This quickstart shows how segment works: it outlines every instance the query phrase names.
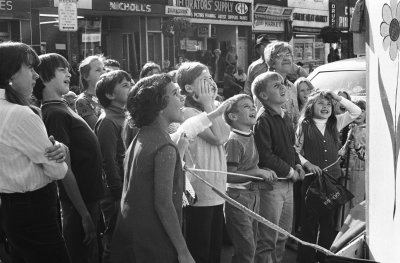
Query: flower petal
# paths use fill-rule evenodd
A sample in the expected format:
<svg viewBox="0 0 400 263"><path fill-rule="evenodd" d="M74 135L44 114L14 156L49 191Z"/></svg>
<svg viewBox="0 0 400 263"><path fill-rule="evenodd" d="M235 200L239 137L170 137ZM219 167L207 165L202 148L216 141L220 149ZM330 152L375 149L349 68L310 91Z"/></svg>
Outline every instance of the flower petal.
<svg viewBox="0 0 400 263"><path fill-rule="evenodd" d="M386 36L383 40L383 47L385 51L387 51L390 45L391 41L390 36Z"/></svg>
<svg viewBox="0 0 400 263"><path fill-rule="evenodd" d="M391 24L390 23L392 19L392 15L391 8L390 9L389 5L385 4L384 5L382 9L382 17L385 23L386 22L387 24Z"/></svg>
<svg viewBox="0 0 400 263"><path fill-rule="evenodd" d="M400 37L399 37L396 42L398 50L400 50Z"/></svg>
<svg viewBox="0 0 400 263"><path fill-rule="evenodd" d="M392 41L390 43L390 47L389 54L392 61L395 61L398 52L397 43Z"/></svg>
<svg viewBox="0 0 400 263"><path fill-rule="evenodd" d="M392 13L392 18L395 18L396 16L396 12L397 0L391 0L390 3L390 5Z"/></svg>
<svg viewBox="0 0 400 263"><path fill-rule="evenodd" d="M400 1L397 5L396 10L396 14L395 18L398 18L396 19L400 21Z"/></svg>
<svg viewBox="0 0 400 263"><path fill-rule="evenodd" d="M380 28L380 33L382 37L385 37L389 35L389 25L387 23L383 22L382 21Z"/></svg>

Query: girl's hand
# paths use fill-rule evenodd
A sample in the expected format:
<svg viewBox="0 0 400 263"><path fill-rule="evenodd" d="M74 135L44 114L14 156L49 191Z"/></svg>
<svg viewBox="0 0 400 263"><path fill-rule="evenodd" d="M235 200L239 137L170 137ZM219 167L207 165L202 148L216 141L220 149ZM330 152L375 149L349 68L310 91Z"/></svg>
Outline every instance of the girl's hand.
<svg viewBox="0 0 400 263"><path fill-rule="evenodd" d="M306 167L308 171L314 174L321 175L322 175L322 171L321 168L309 162L306 162L304 165L305 169Z"/></svg>
<svg viewBox="0 0 400 263"><path fill-rule="evenodd" d="M207 79L204 79L200 81L200 84L199 93L194 95L193 99L204 106L204 107L208 106L212 106L215 98L212 90L213 88L212 86Z"/></svg>
<svg viewBox="0 0 400 263"><path fill-rule="evenodd" d="M57 163L61 163L65 161L67 155L68 147L61 143L55 140L53 136L50 136L49 139L53 144L53 146L47 147L45 150L45 156L50 160L56 160Z"/></svg>
<svg viewBox="0 0 400 263"><path fill-rule="evenodd" d="M232 104L234 102L230 100L225 100L227 101L223 101L218 107L218 108L208 114L208 118L211 120L214 119L219 116L223 115L228 106Z"/></svg>
<svg viewBox="0 0 400 263"><path fill-rule="evenodd" d="M181 157L182 159L183 157L185 152L190 142L189 138L187 137L186 133L182 132L177 142L177 146L179 153Z"/></svg>
<svg viewBox="0 0 400 263"><path fill-rule="evenodd" d="M331 91L327 91L326 94L331 97L332 97L332 99L338 102L342 100L342 97L336 94L335 92Z"/></svg>

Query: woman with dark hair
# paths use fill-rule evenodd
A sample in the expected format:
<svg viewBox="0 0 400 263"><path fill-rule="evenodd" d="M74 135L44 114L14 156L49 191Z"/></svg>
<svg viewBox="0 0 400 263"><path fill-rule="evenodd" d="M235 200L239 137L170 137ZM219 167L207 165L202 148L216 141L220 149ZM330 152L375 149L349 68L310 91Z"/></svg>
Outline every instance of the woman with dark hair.
<svg viewBox="0 0 400 263"><path fill-rule="evenodd" d="M57 220L57 188L54 181L64 178L67 171L67 165L63 162L65 153L54 152L50 161L45 154L45 149L52 146L52 141L48 138L45 126L36 111L29 107L28 100L38 75L33 68L39 64L39 59L36 53L26 44L14 42L0 43L0 145L0 188L2 225L11 248L11 255L13 262L71 262Z"/></svg>
<svg viewBox="0 0 400 263"><path fill-rule="evenodd" d="M80 86L82 93L78 97L76 101L76 110L79 115L87 122L89 126L93 129L102 111L102 108L96 96L95 90L96 84L102 74L106 73L103 61L104 61L104 57L100 55L94 55L85 58L80 64L79 68L80 78Z"/></svg>
<svg viewBox="0 0 400 263"><path fill-rule="evenodd" d="M129 93L128 97L127 108L131 117L139 129L138 133L127 150L124 168L125 172L123 190L121 201L121 211L114 232L111 248L111 257L113 261L118 263L125 262L171 262L192 263L194 261L187 247L181 231L182 197L184 182L181 160L177 146L173 142L167 132L168 126L173 122L183 122L183 116L182 109L184 105L184 98L180 93L179 88L167 74L158 74L140 80Z"/></svg>

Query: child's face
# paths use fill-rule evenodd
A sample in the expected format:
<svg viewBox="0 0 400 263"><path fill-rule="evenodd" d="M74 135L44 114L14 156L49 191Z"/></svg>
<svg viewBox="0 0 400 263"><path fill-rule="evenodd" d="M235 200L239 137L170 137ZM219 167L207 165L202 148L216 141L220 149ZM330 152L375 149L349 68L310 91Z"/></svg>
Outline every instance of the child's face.
<svg viewBox="0 0 400 263"><path fill-rule="evenodd" d="M131 87L131 82L125 79L120 83L118 83L115 87L113 91L113 100L120 105L121 105L125 106L127 102L128 94Z"/></svg>
<svg viewBox="0 0 400 263"><path fill-rule="evenodd" d="M168 103L166 107L162 111L163 116L171 123L174 122L183 122L184 118L182 110L183 110L184 104L184 96L181 95L179 86L176 84L171 82L166 88L166 95L165 95L168 99Z"/></svg>
<svg viewBox="0 0 400 263"><path fill-rule="evenodd" d="M303 82L299 84L298 93L298 97L303 105L307 102L308 96L309 96L311 92L311 88L304 82Z"/></svg>
<svg viewBox="0 0 400 263"><path fill-rule="evenodd" d="M204 82L205 82L209 85L213 86L214 87L213 90L216 94L217 90L217 86L212 77L208 69L205 69L194 81L192 85L194 94L197 95L200 93L200 90Z"/></svg>
<svg viewBox="0 0 400 263"><path fill-rule="evenodd" d="M232 120L234 124L237 124L237 126L245 127L251 129L252 126L256 124L256 114L257 114L255 106L252 100L246 98L239 101L236 106L237 111L231 114L236 118Z"/></svg>
<svg viewBox="0 0 400 263"><path fill-rule="evenodd" d="M86 80L89 84L89 86L95 86L101 75L105 73L105 70L103 62L99 60L95 60L90 63L90 70L88 75L86 78Z"/></svg>
<svg viewBox="0 0 400 263"><path fill-rule="evenodd" d="M57 95L61 96L68 93L69 92L69 88L70 80L71 75L68 68L58 67L55 71L55 77L52 79L47 83L44 83L51 87L57 94Z"/></svg>
<svg viewBox="0 0 400 263"><path fill-rule="evenodd" d="M265 93L267 98L267 102L276 105L281 105L287 102L287 98L286 94L287 90L286 86L284 85L284 81L282 77L276 78L275 77L269 81L268 82Z"/></svg>
<svg viewBox="0 0 400 263"><path fill-rule="evenodd" d="M319 119L327 119L331 116L332 112L332 106L331 102L327 99L323 98L318 98L314 104L314 106L313 117Z"/></svg>
<svg viewBox="0 0 400 263"><path fill-rule="evenodd" d="M358 124L356 125L361 125L365 123L366 117L366 112L363 110L361 114L354 120L354 123Z"/></svg>

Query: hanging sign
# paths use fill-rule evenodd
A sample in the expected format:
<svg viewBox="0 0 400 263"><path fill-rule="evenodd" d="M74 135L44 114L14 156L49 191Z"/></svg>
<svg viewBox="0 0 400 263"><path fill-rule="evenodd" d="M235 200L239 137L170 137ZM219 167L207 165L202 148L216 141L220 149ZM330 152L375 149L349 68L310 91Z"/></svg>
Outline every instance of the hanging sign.
<svg viewBox="0 0 400 263"><path fill-rule="evenodd" d="M59 25L59 30L62 31L76 32L78 28L77 17L77 5L76 0L60 0L59 3L58 7Z"/></svg>

